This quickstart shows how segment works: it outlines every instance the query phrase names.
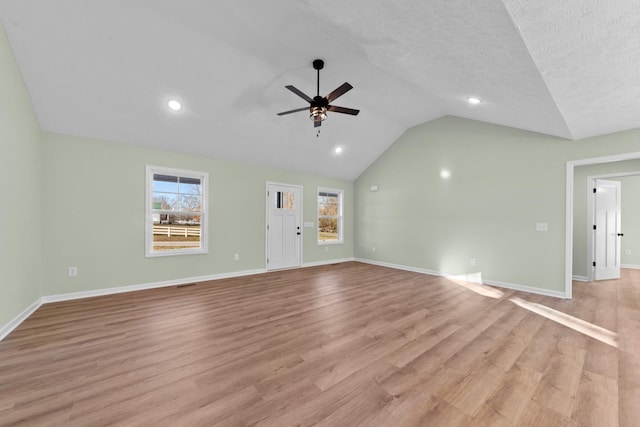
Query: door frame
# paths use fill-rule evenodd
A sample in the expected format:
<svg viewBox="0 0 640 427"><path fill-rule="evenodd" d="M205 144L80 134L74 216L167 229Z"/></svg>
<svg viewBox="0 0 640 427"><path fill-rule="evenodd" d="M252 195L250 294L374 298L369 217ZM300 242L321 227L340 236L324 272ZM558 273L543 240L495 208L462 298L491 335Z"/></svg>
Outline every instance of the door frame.
<svg viewBox="0 0 640 427"><path fill-rule="evenodd" d="M577 160L570 160L566 162L565 186L566 190L565 211L566 215L565 220L565 276L564 297L568 299L572 298L573 249L573 222L574 208L573 204L574 190L574 171L575 167L589 165L608 163L620 161L640 159L640 152L627 153Z"/></svg>
<svg viewBox="0 0 640 427"><path fill-rule="evenodd" d="M269 229L268 229L270 217L270 200L269 191L270 185L284 186L297 188L300 193L300 199L299 203L300 211L300 217L301 231L299 249L299 260L297 267L290 267L293 268L298 268L302 266L304 241L304 234L302 231L302 227L304 215L303 202L304 197L302 185L285 183L272 181L266 181L265 188L265 225L264 229L265 233L265 238L264 261L265 271L271 271L267 262L269 255Z"/></svg>

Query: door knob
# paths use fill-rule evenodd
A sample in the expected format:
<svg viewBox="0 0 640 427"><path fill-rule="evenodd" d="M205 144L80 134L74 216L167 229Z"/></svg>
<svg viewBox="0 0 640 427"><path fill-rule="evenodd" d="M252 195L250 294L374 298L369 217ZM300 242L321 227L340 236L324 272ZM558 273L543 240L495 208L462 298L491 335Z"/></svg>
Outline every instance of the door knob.
<svg viewBox="0 0 640 427"><path fill-rule="evenodd" d="M616 235L621 237L625 235L622 233L619 233Z"/></svg>

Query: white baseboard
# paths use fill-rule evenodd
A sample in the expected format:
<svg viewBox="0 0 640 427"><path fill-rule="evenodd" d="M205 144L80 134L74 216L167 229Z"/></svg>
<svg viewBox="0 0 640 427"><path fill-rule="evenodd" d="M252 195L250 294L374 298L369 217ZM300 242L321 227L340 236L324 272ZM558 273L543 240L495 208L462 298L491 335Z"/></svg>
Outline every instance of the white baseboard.
<svg viewBox="0 0 640 427"><path fill-rule="evenodd" d="M149 289L178 285L188 283L194 283L259 274L268 272L264 269L256 269L242 271L178 279L135 285L121 286L110 288L61 294L50 295L41 297L8 323L0 329L0 341L18 326L44 303L56 302L128 292ZM437 276L461 278L470 282L483 284L525 292L560 298L564 298L564 292L548 290L510 283L487 280L481 280L479 276L473 274L467 275L455 275L414 267L357 258L345 258L306 263L301 267L310 267L354 261L408 271ZM622 266L626 268L640 268L640 266Z"/></svg>
<svg viewBox="0 0 640 427"><path fill-rule="evenodd" d="M437 276L455 278L466 280L473 283L482 284L540 295L564 299L566 298L563 291L556 291L532 287L523 285L497 281L481 279L479 275L473 274L469 274L459 275L446 273L430 270L414 267L375 261L366 259L356 258L354 259L360 262L419 273Z"/></svg>
<svg viewBox="0 0 640 427"><path fill-rule="evenodd" d="M640 265L622 264L621 263L621 268L636 269L640 269Z"/></svg>
<svg viewBox="0 0 640 427"><path fill-rule="evenodd" d="M10 321L0 329L0 342L40 307L43 303L42 298L39 298L29 306L23 310L20 314Z"/></svg>
<svg viewBox="0 0 640 427"><path fill-rule="evenodd" d="M42 305L46 303L66 301L70 300L108 295L163 287L174 286L187 283L193 283L210 281L228 278L239 277L265 273L267 269L255 269L251 270L193 277L134 285L120 286L110 288L51 295L41 297L8 323L0 329L0 341L8 335ZM306 263L301 267L307 267L339 263L355 260L352 258L347 259L339 259L310 263Z"/></svg>
<svg viewBox="0 0 640 427"><path fill-rule="evenodd" d="M507 282L494 281L490 280L486 280L482 283L489 285L528 293L535 294L557 298L562 299L566 299L566 296L564 292L538 288L524 285L507 283Z"/></svg>
<svg viewBox="0 0 640 427"><path fill-rule="evenodd" d="M43 303L57 302L92 297L142 290L172 286L188 283L195 283L237 277L259 274L267 271L263 269L257 269L255 270L250 270L235 272L193 277L135 285L121 286L110 288L61 294L45 296L41 298Z"/></svg>
<svg viewBox="0 0 640 427"><path fill-rule="evenodd" d="M8 323L0 329L0 341L3 339L25 320L43 304L53 302L57 302L92 297L156 288L179 285L182 284L209 281L227 278L238 277L263 273L267 270L261 269L234 272L194 277L142 284L138 285L121 286L110 288L61 294L50 295L41 297Z"/></svg>
<svg viewBox="0 0 640 427"><path fill-rule="evenodd" d="M307 263L303 263L302 267L311 267L318 266L335 264L353 261L355 261L355 258L344 258L340 259L336 259L320 261Z"/></svg>
<svg viewBox="0 0 640 427"><path fill-rule="evenodd" d="M584 276L579 276L576 275L572 276L572 278L573 281L588 282L588 277Z"/></svg>
<svg viewBox="0 0 640 427"><path fill-rule="evenodd" d="M431 270L424 269L416 267L395 264L372 260L359 258L355 258L355 261L375 265L397 269L414 272L430 275L443 276L441 273Z"/></svg>

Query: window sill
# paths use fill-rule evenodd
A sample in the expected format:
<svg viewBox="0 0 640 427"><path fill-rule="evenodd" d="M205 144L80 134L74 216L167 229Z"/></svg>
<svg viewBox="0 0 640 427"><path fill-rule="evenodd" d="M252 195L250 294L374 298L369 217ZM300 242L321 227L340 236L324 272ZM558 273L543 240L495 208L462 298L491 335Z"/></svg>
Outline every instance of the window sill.
<svg viewBox="0 0 640 427"><path fill-rule="evenodd" d="M199 250L171 250L167 251L147 252L144 256L148 258L163 257L172 256L193 255L197 255L208 254L208 250L204 249Z"/></svg>
<svg viewBox="0 0 640 427"><path fill-rule="evenodd" d="M337 245L344 244L344 241L319 241L317 242L318 246Z"/></svg>

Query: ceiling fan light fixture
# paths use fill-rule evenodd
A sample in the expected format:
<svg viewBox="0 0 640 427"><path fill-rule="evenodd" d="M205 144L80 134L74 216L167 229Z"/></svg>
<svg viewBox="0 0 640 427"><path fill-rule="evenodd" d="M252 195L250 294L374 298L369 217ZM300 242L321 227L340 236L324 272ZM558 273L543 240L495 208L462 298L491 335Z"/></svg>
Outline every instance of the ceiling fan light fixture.
<svg viewBox="0 0 640 427"><path fill-rule="evenodd" d="M325 107L321 107L317 106L311 108L310 117L311 120L315 122L321 122L325 120L326 120L327 116L326 111L327 113L327 108Z"/></svg>

